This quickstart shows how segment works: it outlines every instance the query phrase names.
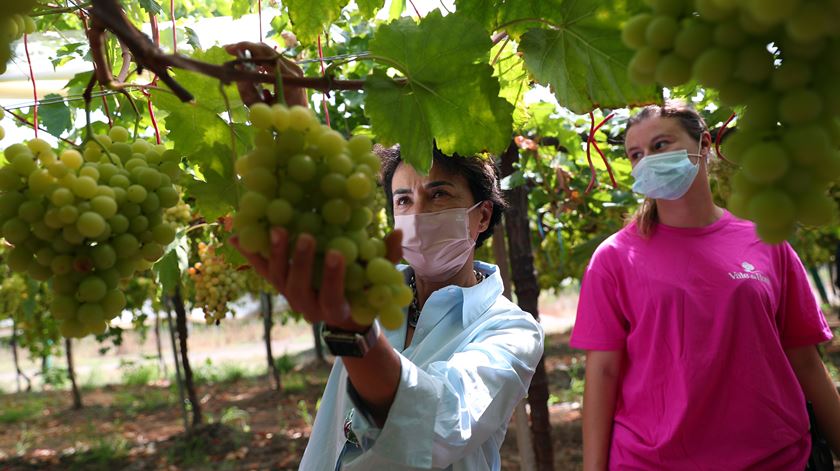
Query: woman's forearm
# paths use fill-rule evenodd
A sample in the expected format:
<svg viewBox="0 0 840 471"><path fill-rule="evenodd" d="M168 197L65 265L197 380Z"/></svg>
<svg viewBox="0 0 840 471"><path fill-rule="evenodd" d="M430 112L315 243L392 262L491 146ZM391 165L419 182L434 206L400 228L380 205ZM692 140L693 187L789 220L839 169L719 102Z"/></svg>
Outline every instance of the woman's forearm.
<svg viewBox="0 0 840 471"><path fill-rule="evenodd" d="M385 337L384 333L380 333L379 341L363 358L343 357L343 362L353 386L368 407L379 427L383 426L395 397L401 379L401 361Z"/></svg>
<svg viewBox="0 0 840 471"><path fill-rule="evenodd" d="M584 471L602 471L607 469L617 393L619 388L621 364L623 357L623 352L612 351L604 352L598 352L593 351L587 353L583 414Z"/></svg>
<svg viewBox="0 0 840 471"><path fill-rule="evenodd" d="M818 353L816 347L811 346L786 350L786 352L807 400L811 402L813 407L819 429L836 455L840 457L840 396Z"/></svg>

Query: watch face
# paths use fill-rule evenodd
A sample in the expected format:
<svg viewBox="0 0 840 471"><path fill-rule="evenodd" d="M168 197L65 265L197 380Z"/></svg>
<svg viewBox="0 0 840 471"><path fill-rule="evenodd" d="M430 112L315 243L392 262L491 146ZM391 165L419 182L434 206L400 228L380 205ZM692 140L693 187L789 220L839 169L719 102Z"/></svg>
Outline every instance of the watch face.
<svg viewBox="0 0 840 471"><path fill-rule="evenodd" d="M332 355L337 356L345 356L360 357L364 354L360 344L362 339L355 336L333 335L324 335L324 340Z"/></svg>

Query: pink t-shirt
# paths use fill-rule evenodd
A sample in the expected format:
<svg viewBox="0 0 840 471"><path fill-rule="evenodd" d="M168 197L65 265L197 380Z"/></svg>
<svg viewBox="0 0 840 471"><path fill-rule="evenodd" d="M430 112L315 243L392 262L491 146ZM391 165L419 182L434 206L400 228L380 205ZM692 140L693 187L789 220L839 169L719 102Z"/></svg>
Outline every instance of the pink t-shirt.
<svg viewBox="0 0 840 471"><path fill-rule="evenodd" d="M832 335L810 288L803 265L789 244L767 245L757 238L753 224L726 213L717 222L703 228L677 228L658 224L649 239L640 238L632 224L605 240L597 249L584 276L571 347L587 350L627 350L617 401L609 460L610 470L804 470L810 449L809 425L804 396L783 349L827 342Z"/></svg>

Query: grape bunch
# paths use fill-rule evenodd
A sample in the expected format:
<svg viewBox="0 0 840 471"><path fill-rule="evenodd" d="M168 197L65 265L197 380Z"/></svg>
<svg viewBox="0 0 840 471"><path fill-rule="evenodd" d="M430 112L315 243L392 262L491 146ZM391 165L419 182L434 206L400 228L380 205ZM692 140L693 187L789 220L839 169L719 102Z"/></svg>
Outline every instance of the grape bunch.
<svg viewBox="0 0 840 471"><path fill-rule="evenodd" d="M831 222L838 213L837 204L825 194L829 184L840 178L840 89L834 84L840 72L840 3L831 0L645 0L653 12L638 14L626 23L622 35L624 42L636 51L628 67L629 78L641 84L657 83L672 87L694 80L708 89L715 89L722 104L745 109L736 122L737 130L725 141L723 149L727 158L741 166L733 178L733 193L727 205L734 214L753 220L762 239L771 243L781 242L791 235L797 221L806 225L823 225Z"/></svg>
<svg viewBox="0 0 840 471"><path fill-rule="evenodd" d="M12 42L20 38L25 34L31 34L36 30L36 26L32 18L26 15L36 4L36 0L10 0L1 2L0 7L0 75L6 72L6 64L11 57L12 52L10 46Z"/></svg>
<svg viewBox="0 0 840 471"><path fill-rule="evenodd" d="M217 254L215 246L199 242L198 247L199 262L187 270L195 288L195 302L205 312L205 319L208 325L214 324L218 325L228 311L228 303L239 298L243 294L245 287L244 277L229 264L222 255Z"/></svg>
<svg viewBox="0 0 840 471"><path fill-rule="evenodd" d="M174 224L177 226L186 226L192 221L192 210L189 204L181 199L175 206L168 208L164 212L164 220Z"/></svg>
<svg viewBox="0 0 840 471"><path fill-rule="evenodd" d="M329 249L342 253L346 262L345 293L350 303L353 320L362 325L370 325L378 315L384 327L393 329L402 325L403 308L411 302L413 295L399 270L385 258L386 246L381 238L371 236L369 230L374 215L376 182L375 177L380 165L379 159L371 151L371 141L368 137L359 135L347 140L339 133L319 123L311 110L298 106L287 108L281 105L268 106L260 103L251 108L250 121L258 130L255 140L255 149L237 160L235 167L245 191L240 200L233 224L242 248L253 253L268 254L270 227L287 228L293 245L298 235L306 232L316 239L316 260L312 283L317 289L321 283L324 255Z"/></svg>
<svg viewBox="0 0 840 471"><path fill-rule="evenodd" d="M101 146L91 140L82 153L71 148L58 154L43 140L37 139L5 148L4 155L8 163L0 168L0 233L12 247L5 261L13 271L24 273L38 281L50 281L54 295L51 307L52 315L61 322L61 334L67 337L81 337L91 333L100 334L106 330L108 321L119 315L127 301L118 284L139 270L148 268L163 255L165 246L174 240L176 227L163 221L163 210L178 204L179 194L171 182L178 177L180 158L176 152L141 140L131 143L127 129L115 125L108 134L96 137Z"/></svg>

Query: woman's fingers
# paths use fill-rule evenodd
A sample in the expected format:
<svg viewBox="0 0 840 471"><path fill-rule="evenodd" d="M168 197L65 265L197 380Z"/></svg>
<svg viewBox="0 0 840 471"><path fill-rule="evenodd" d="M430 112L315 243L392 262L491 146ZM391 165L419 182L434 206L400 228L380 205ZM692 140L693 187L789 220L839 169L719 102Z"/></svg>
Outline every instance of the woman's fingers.
<svg viewBox="0 0 840 471"><path fill-rule="evenodd" d="M342 254L334 250L329 250L325 256L323 277L319 294L319 303L323 316L323 321L331 326L348 328L353 326L347 324L350 320L349 306L344 294L346 263Z"/></svg>
<svg viewBox="0 0 840 471"><path fill-rule="evenodd" d="M248 252L241 248L239 244L238 236L232 236L229 240L234 247L242 254L257 273L270 281L269 274L269 262L262 257L261 255Z"/></svg>
<svg viewBox="0 0 840 471"><path fill-rule="evenodd" d="M289 264L288 261L288 232L282 228L276 227L271 230L271 239L270 256L268 262L268 280L285 296L284 290L286 285L287 276Z"/></svg>
<svg viewBox="0 0 840 471"><path fill-rule="evenodd" d="M384 239L386 246L386 258L394 264L399 263L402 259L402 232L397 229L387 235Z"/></svg>
<svg viewBox="0 0 840 471"><path fill-rule="evenodd" d="M308 234L300 234L295 247L291 266L288 271L284 293L292 309L303 314L306 319L311 322L319 321L321 316L317 298L312 286L312 275L314 270L315 244L314 238Z"/></svg>

